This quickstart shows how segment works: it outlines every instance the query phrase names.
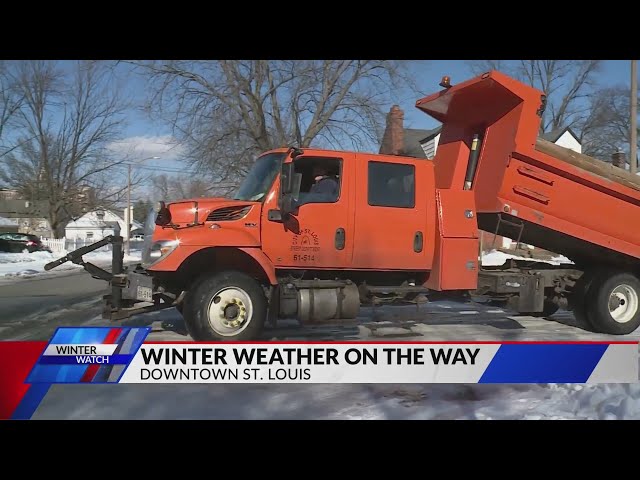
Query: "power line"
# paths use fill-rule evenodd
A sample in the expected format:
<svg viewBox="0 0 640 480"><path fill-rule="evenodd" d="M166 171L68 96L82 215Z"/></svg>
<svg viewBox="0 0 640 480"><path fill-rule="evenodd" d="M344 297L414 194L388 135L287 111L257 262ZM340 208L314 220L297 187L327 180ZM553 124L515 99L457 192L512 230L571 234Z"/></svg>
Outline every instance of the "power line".
<svg viewBox="0 0 640 480"><path fill-rule="evenodd" d="M199 172L178 168L163 167L143 166L142 165L134 168L138 168L148 170L168 172L171 173L185 173L195 175L201 174L203 172Z"/></svg>

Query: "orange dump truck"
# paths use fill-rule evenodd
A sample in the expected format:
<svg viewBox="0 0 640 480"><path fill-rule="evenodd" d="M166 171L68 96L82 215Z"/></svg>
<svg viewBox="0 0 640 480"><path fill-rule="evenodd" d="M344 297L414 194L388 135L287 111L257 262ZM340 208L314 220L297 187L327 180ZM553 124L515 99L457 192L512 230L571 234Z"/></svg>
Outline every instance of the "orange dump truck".
<svg viewBox="0 0 640 480"><path fill-rule="evenodd" d="M233 198L199 198L165 204L161 201L149 218L141 265L122 268L122 238L119 233L49 264L47 270L69 260L83 265L95 277L109 281L113 292L105 298L104 318L115 320L157 309L175 307L182 312L189 332L195 340L256 340L266 322L274 323L279 318L297 318L301 324L333 323L356 318L362 304L465 293L500 302L514 310L533 315L549 315L559 308L570 309L595 332L627 335L640 326L639 301L640 231L633 222L640 217L640 182L625 171L537 138L545 100L543 93L493 70L456 86L443 83L443 90L417 101L416 107L443 124L437 155L432 161L410 157L303 148L277 149L260 155ZM479 229L567 256L574 264L555 265L513 260L500 267L483 267L479 261ZM82 254L108 243L113 243L113 267L111 273L83 261ZM318 167L335 180L338 189L332 198L310 195Z"/></svg>

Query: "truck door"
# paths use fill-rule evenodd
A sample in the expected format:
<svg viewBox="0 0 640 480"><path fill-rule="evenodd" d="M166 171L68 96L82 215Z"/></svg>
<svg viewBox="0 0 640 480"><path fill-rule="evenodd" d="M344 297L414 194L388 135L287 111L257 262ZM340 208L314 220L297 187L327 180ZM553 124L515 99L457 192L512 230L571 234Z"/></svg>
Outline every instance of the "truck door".
<svg viewBox="0 0 640 480"><path fill-rule="evenodd" d="M277 268L326 269L339 269L348 268L351 258L353 239L349 213L352 193L353 155L345 153L340 158L336 157L300 156L295 161L296 172L302 174L298 213L284 222L273 221L269 217L269 210L277 209L277 193L265 203L262 216L262 249ZM324 183L320 193L314 193L315 185L321 176ZM338 186L335 196L331 197L331 184L334 180Z"/></svg>
<svg viewBox="0 0 640 480"><path fill-rule="evenodd" d="M380 270L428 270L431 266L433 245L429 245L433 232L428 230L428 218L432 218L427 192L433 192L433 178L431 166L427 160L414 161L408 158L383 157L369 158L359 154L363 161L357 161L357 179L356 186L353 267Z"/></svg>

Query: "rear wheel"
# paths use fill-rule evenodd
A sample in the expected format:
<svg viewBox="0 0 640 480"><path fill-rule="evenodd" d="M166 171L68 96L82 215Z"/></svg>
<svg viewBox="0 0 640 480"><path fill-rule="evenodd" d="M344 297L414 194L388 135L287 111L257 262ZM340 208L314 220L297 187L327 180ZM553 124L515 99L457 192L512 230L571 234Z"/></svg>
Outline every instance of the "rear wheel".
<svg viewBox="0 0 640 480"><path fill-rule="evenodd" d="M587 314L589 320L595 331L606 334L621 335L630 334L640 327L640 280L635 276L629 273L611 272L600 272L594 279L586 298Z"/></svg>
<svg viewBox="0 0 640 480"><path fill-rule="evenodd" d="M253 278L241 272L227 271L202 277L190 292L184 303L183 314L187 329L192 338L197 341L248 341L257 339L262 331L267 315L267 300L261 285Z"/></svg>
<svg viewBox="0 0 640 480"><path fill-rule="evenodd" d="M592 271L585 271L577 281L573 289L573 291L569 300L571 310L572 310L575 318L581 325L590 330L595 330L587 314L588 307L586 303L591 291L591 287L596 273Z"/></svg>

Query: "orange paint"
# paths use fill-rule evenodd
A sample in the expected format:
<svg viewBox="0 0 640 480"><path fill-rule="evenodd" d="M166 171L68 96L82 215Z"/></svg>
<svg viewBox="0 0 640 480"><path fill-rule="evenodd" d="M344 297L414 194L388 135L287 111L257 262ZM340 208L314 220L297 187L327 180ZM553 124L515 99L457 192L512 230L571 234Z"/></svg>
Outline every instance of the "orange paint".
<svg viewBox="0 0 640 480"><path fill-rule="evenodd" d="M478 273L478 214L504 213L576 238L575 242L599 245L640 259L640 230L633 228L640 199L640 192L603 179L534 149L540 125L541 92L497 72L490 72L419 100L415 106L443 123L437 154L433 160L397 156L311 149L305 149L295 162L317 157L340 162L340 193L336 202L303 204L294 215L282 222L273 216L280 204L279 175L260 201L243 201L219 199L194 199L169 205L174 221L183 227L194 221L194 202L198 202L198 219L203 225L177 229L157 227L153 240L179 239L182 245L150 270L173 271L194 252L206 247L236 248L250 255L262 268L272 284L276 283L279 270L362 270L377 271L400 270L432 272L425 285L434 290L472 290L476 288ZM463 190L473 136L480 135L479 155L471 189ZM206 216L223 208L232 209L250 206L248 213L242 218L209 222ZM379 203L380 190L392 186L398 189L399 204L392 206ZM382 183L385 169L390 165L402 168L402 176ZM554 251L553 240L544 239L540 247ZM283 152L287 149L276 149L269 153Z"/></svg>

